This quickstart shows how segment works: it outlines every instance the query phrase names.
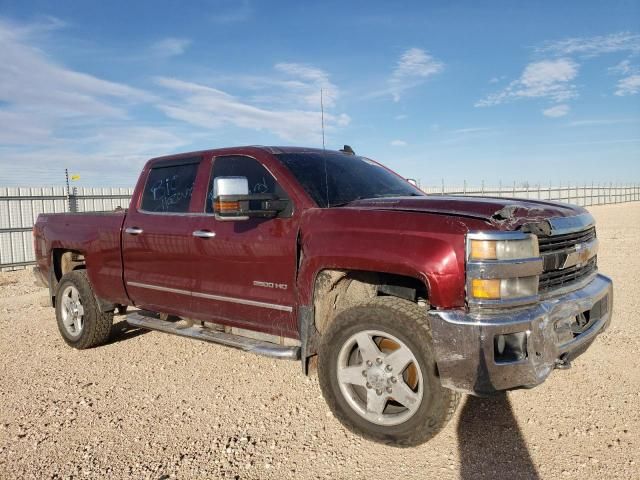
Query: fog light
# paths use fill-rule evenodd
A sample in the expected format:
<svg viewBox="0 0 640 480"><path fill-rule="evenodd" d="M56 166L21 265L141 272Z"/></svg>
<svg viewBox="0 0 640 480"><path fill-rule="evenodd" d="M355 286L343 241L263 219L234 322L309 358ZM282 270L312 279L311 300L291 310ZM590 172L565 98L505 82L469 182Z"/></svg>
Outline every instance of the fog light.
<svg viewBox="0 0 640 480"><path fill-rule="evenodd" d="M496 338L496 349L499 355L503 355L505 347L506 346L505 337L504 335L498 335Z"/></svg>
<svg viewBox="0 0 640 480"><path fill-rule="evenodd" d="M527 358L527 331L514 333L497 335L494 338L494 358L496 363L507 363L520 361Z"/></svg>

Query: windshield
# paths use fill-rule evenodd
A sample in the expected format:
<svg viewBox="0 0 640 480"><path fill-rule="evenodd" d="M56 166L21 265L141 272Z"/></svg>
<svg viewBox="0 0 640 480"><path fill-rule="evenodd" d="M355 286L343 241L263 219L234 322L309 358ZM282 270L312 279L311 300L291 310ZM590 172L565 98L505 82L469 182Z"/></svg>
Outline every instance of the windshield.
<svg viewBox="0 0 640 480"><path fill-rule="evenodd" d="M394 196L420 196L424 194L405 180L373 161L364 157L334 152L305 152L276 154L280 161L289 169L306 191L320 207L332 207L346 204L358 199Z"/></svg>

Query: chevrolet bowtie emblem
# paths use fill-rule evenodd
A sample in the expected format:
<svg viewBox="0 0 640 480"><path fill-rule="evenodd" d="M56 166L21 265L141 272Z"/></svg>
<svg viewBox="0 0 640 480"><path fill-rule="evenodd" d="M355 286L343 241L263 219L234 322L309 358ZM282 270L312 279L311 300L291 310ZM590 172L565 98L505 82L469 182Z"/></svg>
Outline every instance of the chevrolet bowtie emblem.
<svg viewBox="0 0 640 480"><path fill-rule="evenodd" d="M568 254L562 268L563 269L569 268L577 265L581 265L586 263L597 254L598 246L598 239L594 239L587 243L576 244L573 251Z"/></svg>

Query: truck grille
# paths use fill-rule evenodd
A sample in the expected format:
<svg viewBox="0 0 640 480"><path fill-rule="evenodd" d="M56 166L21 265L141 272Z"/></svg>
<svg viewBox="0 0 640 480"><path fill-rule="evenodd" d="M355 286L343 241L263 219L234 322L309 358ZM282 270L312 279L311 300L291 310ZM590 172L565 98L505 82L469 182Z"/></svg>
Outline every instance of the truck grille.
<svg viewBox="0 0 640 480"><path fill-rule="evenodd" d="M543 294L578 283L592 274L597 271L597 256L595 256L586 263L563 269L559 268L564 264L568 254L573 250L576 244L589 242L596 237L595 227L591 227L580 232L544 237L539 237L539 245L540 253L543 258L544 266L544 270L539 279L539 293Z"/></svg>
<svg viewBox="0 0 640 480"><path fill-rule="evenodd" d="M597 270L597 256L594 257L585 264L572 267L566 269L546 271L541 274L539 280L539 292L544 293L576 283L587 277Z"/></svg>
<svg viewBox="0 0 640 480"><path fill-rule="evenodd" d="M539 237L539 246L540 254L544 256L551 253L561 252L570 250L576 243L585 243L595 238L596 235L595 226L581 232L545 237Z"/></svg>

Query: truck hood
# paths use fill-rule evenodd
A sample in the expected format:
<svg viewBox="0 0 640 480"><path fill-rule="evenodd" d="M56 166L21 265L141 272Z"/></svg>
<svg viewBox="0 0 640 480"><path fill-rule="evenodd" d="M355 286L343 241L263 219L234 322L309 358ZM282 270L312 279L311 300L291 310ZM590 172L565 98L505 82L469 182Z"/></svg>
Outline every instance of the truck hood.
<svg viewBox="0 0 640 480"><path fill-rule="evenodd" d="M526 224L533 224L557 217L571 217L586 213L585 209L577 206L543 201L506 198L459 196L443 196L429 195L422 197L388 197L357 200L348 204L347 208L406 211L411 212L421 212L474 218L484 220L501 230L514 230Z"/></svg>

